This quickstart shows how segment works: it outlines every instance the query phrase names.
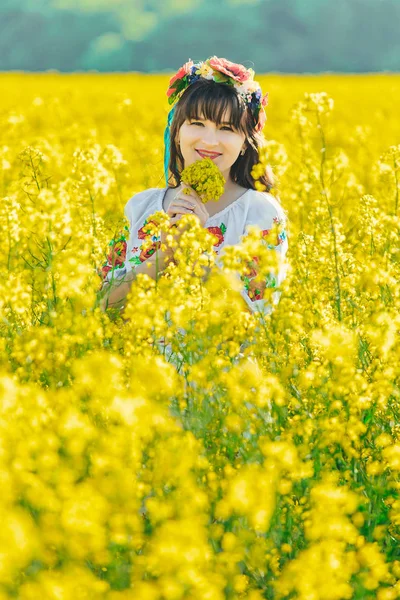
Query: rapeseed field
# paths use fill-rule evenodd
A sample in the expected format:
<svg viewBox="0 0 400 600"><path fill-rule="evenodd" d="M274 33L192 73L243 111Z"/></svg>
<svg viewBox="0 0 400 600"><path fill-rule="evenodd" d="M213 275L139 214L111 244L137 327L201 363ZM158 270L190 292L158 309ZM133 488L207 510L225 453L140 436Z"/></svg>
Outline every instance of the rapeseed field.
<svg viewBox="0 0 400 600"><path fill-rule="evenodd" d="M163 187L163 135L168 107L165 96L168 75L1 74L0 221L2 248L0 299L0 520L0 600L16 598L23 600L223 600L227 599L392 600L400 597L400 284L400 121L396 109L400 76L257 76L264 91L271 93L265 129L266 149L261 158L274 169L280 201L288 214L289 267L278 305L263 319L246 310L232 274L254 253L258 232L227 254L223 271L213 270L205 283L199 273L199 248L212 247L212 238L188 215L177 271L156 281L143 274L134 283L125 311L103 311L99 305L100 271L114 239L127 224L122 211L129 198L146 187ZM181 361L179 366L160 350L158 339L164 338Z"/></svg>

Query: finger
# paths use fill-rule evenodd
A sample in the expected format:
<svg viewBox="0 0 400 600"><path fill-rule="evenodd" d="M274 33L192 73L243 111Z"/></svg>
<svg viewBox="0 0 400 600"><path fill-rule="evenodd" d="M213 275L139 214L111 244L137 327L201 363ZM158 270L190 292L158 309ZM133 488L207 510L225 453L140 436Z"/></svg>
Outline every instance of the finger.
<svg viewBox="0 0 400 600"><path fill-rule="evenodd" d="M184 214L192 214L190 213L181 213L179 214L173 215L170 219L170 223L176 223L181 219Z"/></svg>
<svg viewBox="0 0 400 600"><path fill-rule="evenodd" d="M201 218L193 212L191 211L185 213L179 214L170 218L170 230L172 226L173 227L177 227L181 220L184 214L191 214L199 219Z"/></svg>
<svg viewBox="0 0 400 600"><path fill-rule="evenodd" d="M184 194L182 191L181 193L176 196L172 201L171 204L189 202L193 204L198 203L198 199L193 195Z"/></svg>
<svg viewBox="0 0 400 600"><path fill-rule="evenodd" d="M173 209L176 207L185 207L191 209L192 209L196 206L196 202L193 200L179 200L175 202L171 202L170 206L168 207L168 211L176 212Z"/></svg>
<svg viewBox="0 0 400 600"><path fill-rule="evenodd" d="M204 217L206 219L208 219L209 215L208 211L204 208L204 205L199 205L195 208L197 209L193 212L198 216L200 217Z"/></svg>
<svg viewBox="0 0 400 600"><path fill-rule="evenodd" d="M177 228L180 217L174 217L170 219L170 229Z"/></svg>
<svg viewBox="0 0 400 600"><path fill-rule="evenodd" d="M174 203L174 205L171 204L167 213L170 217L176 214L191 214L195 215L199 219L201 223L205 223L209 219L209 214L205 207L204 203L199 203L196 201L191 201L193 208L189 209Z"/></svg>
<svg viewBox="0 0 400 600"><path fill-rule="evenodd" d="M173 217L177 216L175 215L179 215L181 216L185 214L194 214L194 209L190 209L183 207L177 207L172 210L172 211L168 213L168 216Z"/></svg>

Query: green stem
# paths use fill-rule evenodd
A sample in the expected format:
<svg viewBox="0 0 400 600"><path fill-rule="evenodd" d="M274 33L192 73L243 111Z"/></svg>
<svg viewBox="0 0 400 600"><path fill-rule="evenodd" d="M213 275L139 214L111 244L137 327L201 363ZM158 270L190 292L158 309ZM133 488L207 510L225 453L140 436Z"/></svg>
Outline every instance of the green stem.
<svg viewBox="0 0 400 600"><path fill-rule="evenodd" d="M33 178L36 184L39 191L41 189L38 181L35 167L32 160L32 158L30 155L30 161L32 169L33 174Z"/></svg>
<svg viewBox="0 0 400 600"><path fill-rule="evenodd" d="M341 304L341 290L339 268L336 231L334 226L332 208L329 202L328 195L325 186L325 175L324 177L326 154L326 140L318 112L316 112L318 127L320 134L322 146L321 150L320 179L322 189L322 193L326 201L330 219L331 230L333 238L334 249L335 265L336 293L336 300L338 317L339 323L342 319Z"/></svg>

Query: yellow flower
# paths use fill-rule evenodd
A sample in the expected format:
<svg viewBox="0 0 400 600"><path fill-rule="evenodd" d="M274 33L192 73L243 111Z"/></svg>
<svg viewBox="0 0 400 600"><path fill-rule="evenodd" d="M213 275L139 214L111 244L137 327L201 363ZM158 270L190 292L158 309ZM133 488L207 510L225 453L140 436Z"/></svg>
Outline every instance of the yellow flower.
<svg viewBox="0 0 400 600"><path fill-rule="evenodd" d="M224 191L224 186L226 182L220 170L214 162L209 157L196 161L184 169L181 174L181 180L193 188L200 197L203 203L210 201L218 201ZM185 189L183 193L188 193Z"/></svg>

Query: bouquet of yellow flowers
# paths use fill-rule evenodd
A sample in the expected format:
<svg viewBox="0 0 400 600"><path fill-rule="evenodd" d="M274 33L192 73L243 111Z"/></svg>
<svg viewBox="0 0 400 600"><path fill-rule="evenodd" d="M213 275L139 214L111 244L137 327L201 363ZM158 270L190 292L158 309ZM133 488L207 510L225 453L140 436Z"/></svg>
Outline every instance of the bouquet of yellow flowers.
<svg viewBox="0 0 400 600"><path fill-rule="evenodd" d="M224 191L225 179L217 165L209 158L205 158L196 161L182 170L181 177L182 181L193 188L200 197L202 202L205 203L211 200L218 201ZM184 189L184 193L188 194L190 190Z"/></svg>

